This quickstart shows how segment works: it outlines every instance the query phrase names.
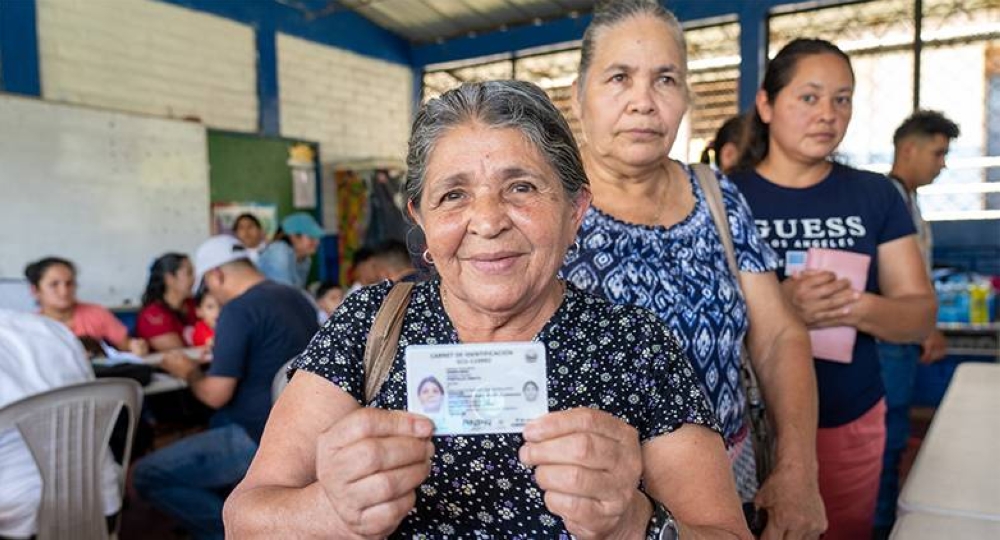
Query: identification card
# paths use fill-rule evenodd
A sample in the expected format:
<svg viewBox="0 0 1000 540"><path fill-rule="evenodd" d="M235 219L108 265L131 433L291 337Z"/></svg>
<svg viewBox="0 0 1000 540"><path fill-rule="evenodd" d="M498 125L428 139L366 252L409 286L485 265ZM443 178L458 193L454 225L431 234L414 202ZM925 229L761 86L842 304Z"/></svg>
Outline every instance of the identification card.
<svg viewBox="0 0 1000 540"><path fill-rule="evenodd" d="M409 411L429 417L435 424L435 435L504 433L519 433L528 422L548 412L546 368L546 352L543 344L533 342L446 345L410 345L405 350L407 381L407 407Z"/></svg>

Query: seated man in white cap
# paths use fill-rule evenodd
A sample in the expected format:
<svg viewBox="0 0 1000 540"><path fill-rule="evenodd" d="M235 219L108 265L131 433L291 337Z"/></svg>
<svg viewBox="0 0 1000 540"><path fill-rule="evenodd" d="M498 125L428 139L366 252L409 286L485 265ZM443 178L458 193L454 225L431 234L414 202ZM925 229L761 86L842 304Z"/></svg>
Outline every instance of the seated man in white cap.
<svg viewBox="0 0 1000 540"><path fill-rule="evenodd" d="M211 237L199 247L194 256L195 287L205 287L223 306L216 325L211 367L204 373L198 363L179 352L167 353L160 367L185 381L198 399L216 410L211 420L209 430L181 440L140 460L134 471L134 486L145 499L183 524L196 539L224 538L222 510L227 491L242 479L254 456L271 406L270 388L276 373L287 361L301 352L318 329L315 309L299 290L267 279L253 265L244 246L229 235Z"/></svg>

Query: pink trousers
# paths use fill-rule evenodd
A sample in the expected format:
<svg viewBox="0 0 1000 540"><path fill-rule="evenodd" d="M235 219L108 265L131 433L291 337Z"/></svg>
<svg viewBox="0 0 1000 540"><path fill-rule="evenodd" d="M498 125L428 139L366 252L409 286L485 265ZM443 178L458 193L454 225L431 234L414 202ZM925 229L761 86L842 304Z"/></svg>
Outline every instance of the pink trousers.
<svg viewBox="0 0 1000 540"><path fill-rule="evenodd" d="M826 512L829 526L822 538L826 540L852 540L871 538L886 436L885 423L886 404L883 399L857 419L847 424L833 428L820 428L817 435L817 455L819 467L819 486Z"/></svg>

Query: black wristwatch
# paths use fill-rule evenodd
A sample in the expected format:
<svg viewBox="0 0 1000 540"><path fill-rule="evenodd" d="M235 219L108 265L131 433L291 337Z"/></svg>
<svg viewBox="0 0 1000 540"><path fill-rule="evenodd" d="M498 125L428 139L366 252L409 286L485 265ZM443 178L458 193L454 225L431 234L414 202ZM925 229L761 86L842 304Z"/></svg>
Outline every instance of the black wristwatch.
<svg viewBox="0 0 1000 540"><path fill-rule="evenodd" d="M673 516L663 504L647 494L647 498L651 501L653 511L647 528L646 535L646 540L680 540L679 532L677 524Z"/></svg>

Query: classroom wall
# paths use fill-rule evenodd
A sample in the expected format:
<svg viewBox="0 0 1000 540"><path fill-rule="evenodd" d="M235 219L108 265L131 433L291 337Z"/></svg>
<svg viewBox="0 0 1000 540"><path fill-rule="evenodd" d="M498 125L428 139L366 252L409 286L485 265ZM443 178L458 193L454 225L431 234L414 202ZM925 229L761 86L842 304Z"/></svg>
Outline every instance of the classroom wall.
<svg viewBox="0 0 1000 540"><path fill-rule="evenodd" d="M175 118L196 117L210 127L243 131L257 131L258 117L255 35L252 27L220 17L150 0L36 0L40 73L44 99Z"/></svg>
<svg viewBox="0 0 1000 540"><path fill-rule="evenodd" d="M281 134L286 137L312 140L320 143L321 160L326 164L347 160L371 158L404 158L410 125L413 79L412 71L408 67L364 56L279 33L277 39Z"/></svg>

